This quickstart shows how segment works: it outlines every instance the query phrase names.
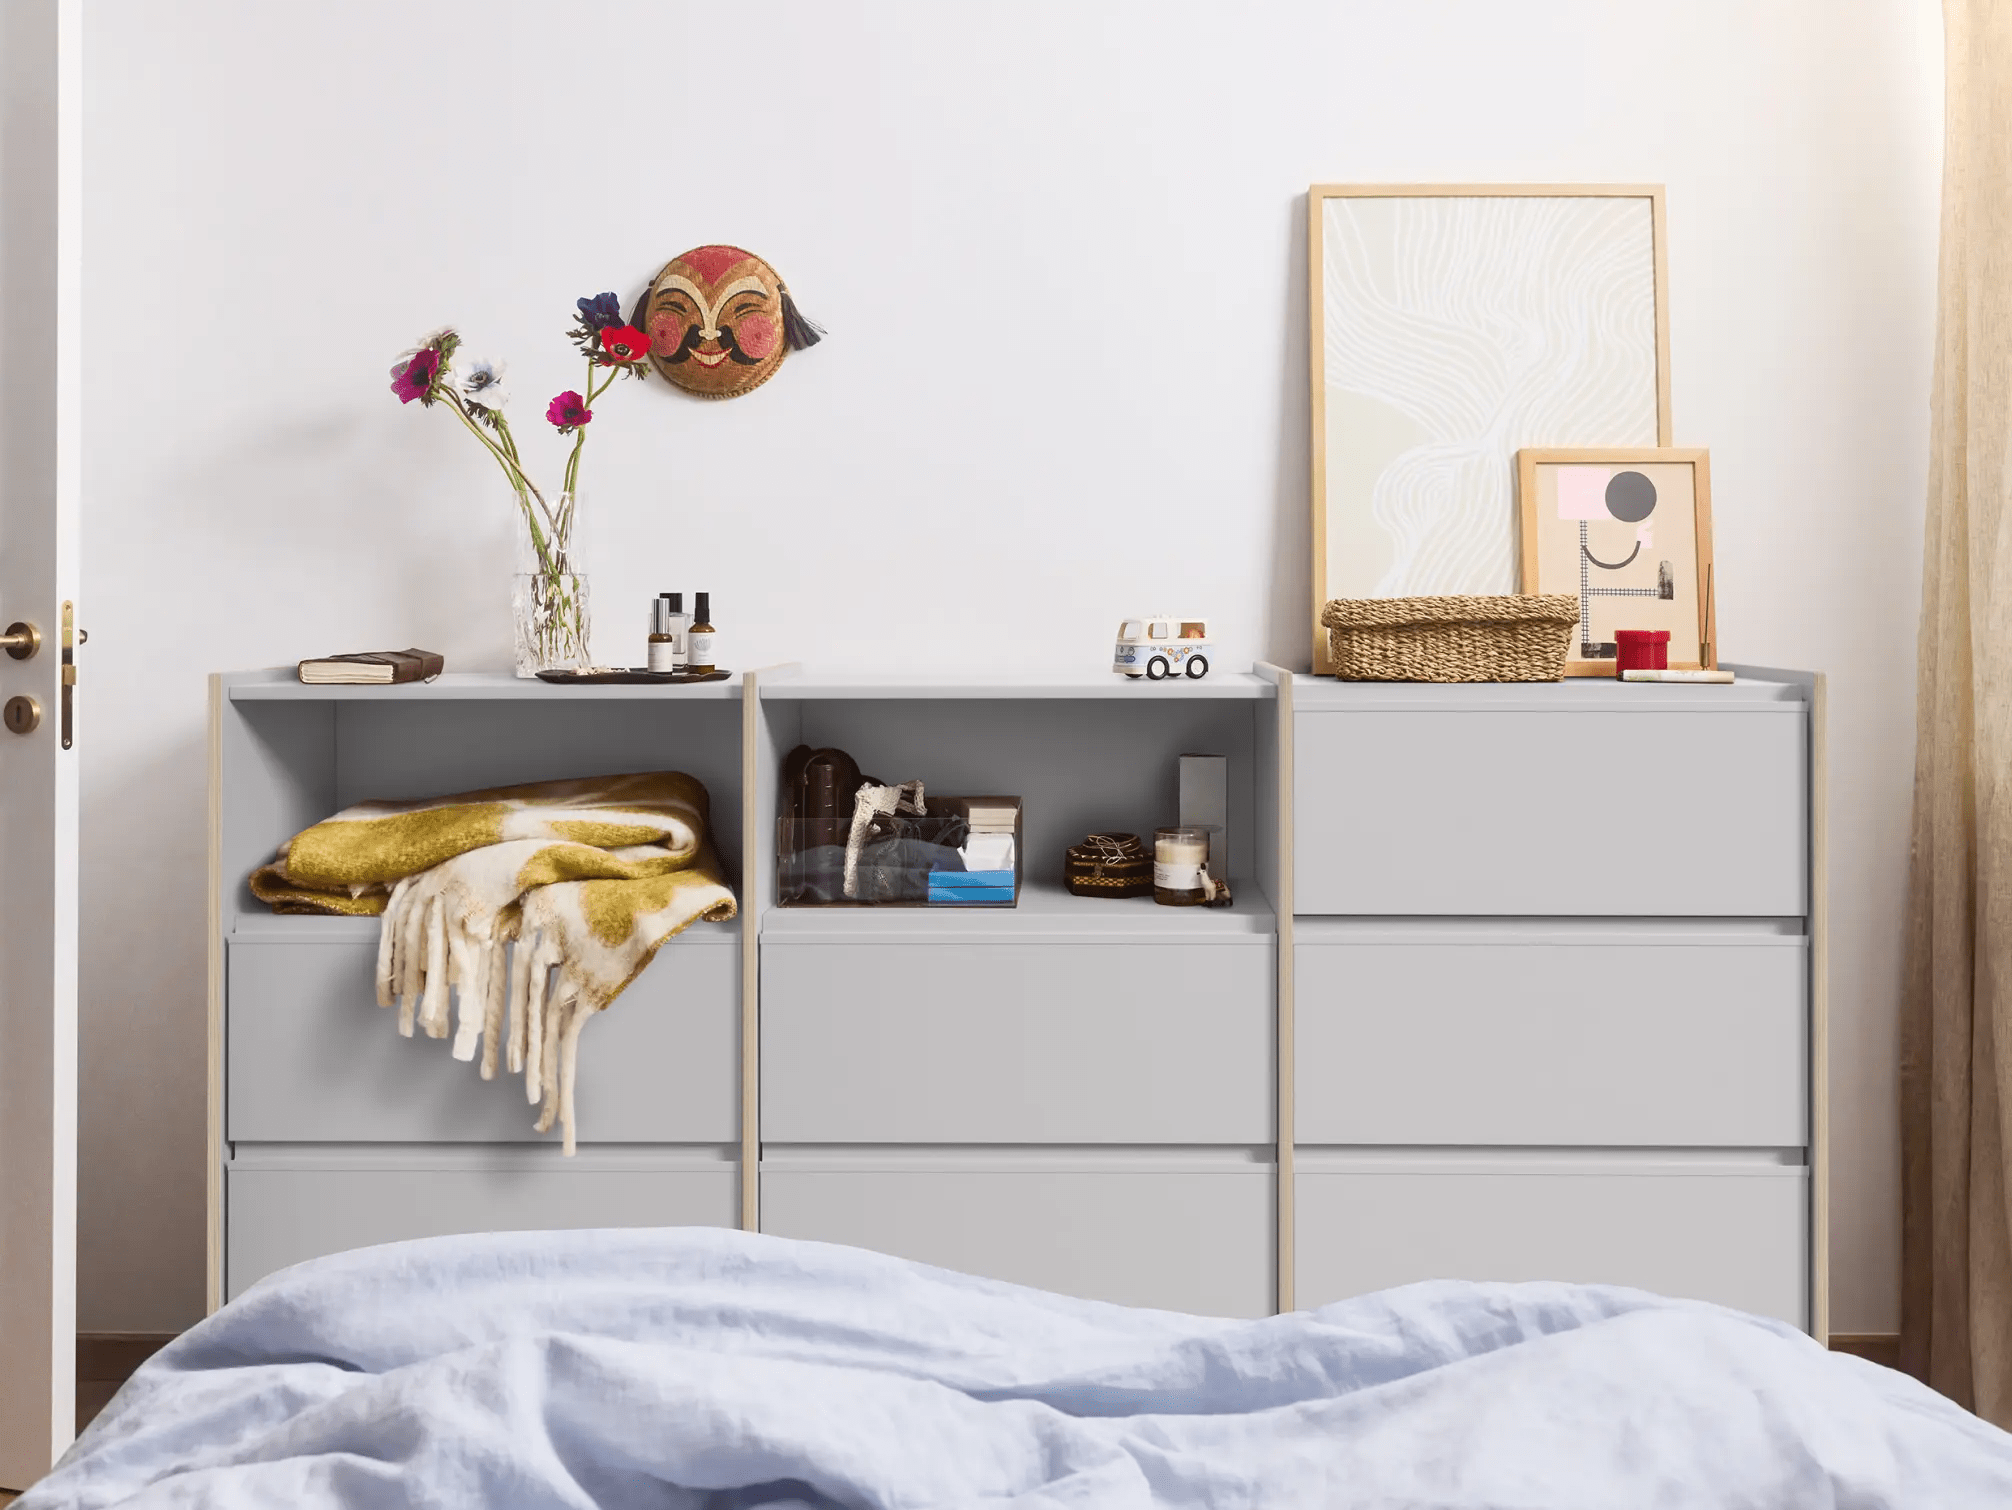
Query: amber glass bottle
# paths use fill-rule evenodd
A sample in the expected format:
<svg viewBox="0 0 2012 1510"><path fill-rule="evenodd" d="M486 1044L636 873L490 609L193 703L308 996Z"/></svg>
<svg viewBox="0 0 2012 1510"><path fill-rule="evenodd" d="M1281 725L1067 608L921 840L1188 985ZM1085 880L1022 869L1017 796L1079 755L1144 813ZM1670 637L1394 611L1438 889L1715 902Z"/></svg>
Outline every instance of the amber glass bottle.
<svg viewBox="0 0 2012 1510"><path fill-rule="evenodd" d="M710 674L714 669L714 628L710 616L709 592L697 592L695 596L694 618L686 637L687 649L687 670L692 675Z"/></svg>

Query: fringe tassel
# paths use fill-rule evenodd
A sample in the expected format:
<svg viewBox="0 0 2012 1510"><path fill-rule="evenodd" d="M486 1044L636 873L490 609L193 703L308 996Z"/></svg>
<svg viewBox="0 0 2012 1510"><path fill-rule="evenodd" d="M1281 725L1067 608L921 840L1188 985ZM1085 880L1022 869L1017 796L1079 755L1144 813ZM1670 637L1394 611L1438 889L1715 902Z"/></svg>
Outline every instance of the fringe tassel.
<svg viewBox="0 0 2012 1510"><path fill-rule="evenodd" d="M408 895L404 903L404 917L399 926L398 994L400 998L398 1028L401 1035L409 1038L414 1035L416 1012L422 987L424 936L426 909L423 896Z"/></svg>
<svg viewBox="0 0 2012 1510"><path fill-rule="evenodd" d="M803 316L785 286L780 291L784 332L789 348L793 350L801 350L817 344L826 333L823 328Z"/></svg>
<svg viewBox="0 0 2012 1510"><path fill-rule="evenodd" d="M563 996L559 989L548 994L541 1055L540 1071L542 1102L534 1130L541 1133L548 1132L554 1124L559 1108L559 1058L562 1038L568 1023L572 1000Z"/></svg>
<svg viewBox="0 0 2012 1510"><path fill-rule="evenodd" d="M492 1080L496 1077L505 998L509 985L509 942L507 938L497 938L485 952L485 988L483 992L483 1016L480 1073L483 1080Z"/></svg>
<svg viewBox="0 0 2012 1510"><path fill-rule="evenodd" d="M508 999L508 1037L506 1067L510 1074L523 1073L526 1061L526 1005L530 959L536 937L535 933L529 938L519 937L512 948Z"/></svg>
<svg viewBox="0 0 2012 1510"><path fill-rule="evenodd" d="M488 993L485 967L489 957L488 941L475 938L457 922L450 937L451 974L459 997L452 1057L463 1062L473 1061L482 1040L488 1016Z"/></svg>
<svg viewBox="0 0 2012 1510"><path fill-rule="evenodd" d="M418 1024L430 1038L444 1038L448 1030L449 981L443 899L437 896L429 900L426 913L426 946L424 994L419 1005Z"/></svg>
<svg viewBox="0 0 2012 1510"><path fill-rule="evenodd" d="M541 1098L545 1016L549 971L542 961L542 947L533 946L529 963L525 1006L526 1028L525 1069L525 1093L528 1102L536 1106Z"/></svg>
<svg viewBox="0 0 2012 1510"><path fill-rule="evenodd" d="M523 1076L527 1101L538 1108L537 1132L560 1128L566 1157L577 1152L576 1092L579 1044L587 1020L599 1011L582 999L581 981L569 977L558 932L539 928L524 937L522 908L513 906L487 922L489 937L471 932L468 919L455 914L444 886L424 887L424 876L404 878L393 888L380 921L374 983L379 1007L398 1006L399 1033L410 1038L418 1027L432 1038L447 1038L453 1013L452 1057L468 1062L479 1057L482 1079L496 1079L500 1064Z"/></svg>
<svg viewBox="0 0 2012 1510"><path fill-rule="evenodd" d="M579 1039L585 1023L594 1013L576 997L561 1047L560 1064L559 1119L563 1134L563 1155L569 1157L575 1154L577 1145L575 1121L574 1096Z"/></svg>
<svg viewBox="0 0 2012 1510"><path fill-rule="evenodd" d="M395 883L380 923L380 934L376 970L376 997L379 1007L388 1008L394 1004L396 996L393 984L401 902L410 888L412 878L407 877Z"/></svg>

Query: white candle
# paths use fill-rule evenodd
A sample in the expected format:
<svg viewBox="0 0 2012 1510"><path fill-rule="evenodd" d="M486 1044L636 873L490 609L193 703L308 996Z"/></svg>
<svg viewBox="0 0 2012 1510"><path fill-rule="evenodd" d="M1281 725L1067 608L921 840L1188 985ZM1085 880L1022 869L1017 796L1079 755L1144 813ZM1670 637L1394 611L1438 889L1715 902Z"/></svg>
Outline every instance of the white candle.
<svg viewBox="0 0 2012 1510"><path fill-rule="evenodd" d="M1197 826L1156 829L1155 845L1154 885L1157 891L1200 894L1204 892L1209 846L1207 831Z"/></svg>

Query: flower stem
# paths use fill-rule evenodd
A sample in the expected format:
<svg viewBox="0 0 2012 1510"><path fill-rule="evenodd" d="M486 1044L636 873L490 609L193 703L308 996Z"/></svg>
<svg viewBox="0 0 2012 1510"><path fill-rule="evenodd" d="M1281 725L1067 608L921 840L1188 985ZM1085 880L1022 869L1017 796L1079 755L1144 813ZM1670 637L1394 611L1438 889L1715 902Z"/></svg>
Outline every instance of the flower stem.
<svg viewBox="0 0 2012 1510"><path fill-rule="evenodd" d="M498 462L505 472L525 509L527 522L532 522L530 499L535 501L539 512L544 515L547 526L563 551L566 538L549 504L523 467L517 455L514 439L510 437L501 415L497 416L499 426L508 444L507 451L484 434L480 425L466 409L458 395L448 388L444 394L459 419ZM543 564L546 557L545 545L532 521L533 541Z"/></svg>

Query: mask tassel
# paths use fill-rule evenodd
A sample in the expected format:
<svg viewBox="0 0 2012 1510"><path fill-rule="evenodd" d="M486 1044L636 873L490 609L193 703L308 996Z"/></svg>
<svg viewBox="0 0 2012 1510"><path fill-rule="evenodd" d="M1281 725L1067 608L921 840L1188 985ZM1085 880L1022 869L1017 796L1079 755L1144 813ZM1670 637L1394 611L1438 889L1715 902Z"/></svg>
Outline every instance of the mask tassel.
<svg viewBox="0 0 2012 1510"><path fill-rule="evenodd" d="M798 309L785 286L781 291L782 317L785 337L790 350L801 350L817 344L825 334L823 328L804 317Z"/></svg>

